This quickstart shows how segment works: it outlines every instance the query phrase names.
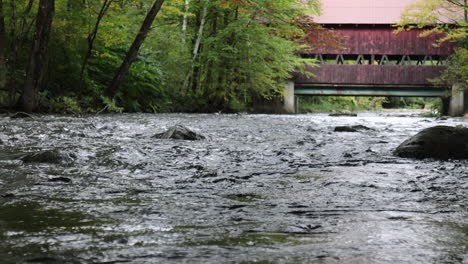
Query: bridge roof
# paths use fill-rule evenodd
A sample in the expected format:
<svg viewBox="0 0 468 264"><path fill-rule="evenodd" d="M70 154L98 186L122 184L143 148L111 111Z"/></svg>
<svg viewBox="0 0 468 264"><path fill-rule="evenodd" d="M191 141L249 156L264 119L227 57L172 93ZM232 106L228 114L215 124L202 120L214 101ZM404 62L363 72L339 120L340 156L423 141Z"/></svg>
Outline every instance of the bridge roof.
<svg viewBox="0 0 468 264"><path fill-rule="evenodd" d="M417 2L419 0L322 0L322 15L314 18L315 22L322 24L394 24L400 20L400 15L407 5Z"/></svg>

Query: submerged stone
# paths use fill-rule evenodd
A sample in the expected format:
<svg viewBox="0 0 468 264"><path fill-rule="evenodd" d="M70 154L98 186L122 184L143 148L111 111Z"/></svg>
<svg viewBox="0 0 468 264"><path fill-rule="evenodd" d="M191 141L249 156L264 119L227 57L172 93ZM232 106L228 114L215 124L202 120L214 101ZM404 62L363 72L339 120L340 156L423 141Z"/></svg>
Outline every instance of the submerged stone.
<svg viewBox="0 0 468 264"><path fill-rule="evenodd" d="M72 181L71 179L66 177L60 176L61 177L57 177L51 178L47 181L52 182L56 182L71 183Z"/></svg>
<svg viewBox="0 0 468 264"><path fill-rule="evenodd" d="M27 261L21 262L24 264L79 264L82 263L76 260L68 260L60 258L50 257L37 257L39 258L34 258L26 260Z"/></svg>
<svg viewBox="0 0 468 264"><path fill-rule="evenodd" d="M153 136L154 138L167 139L171 139L190 140L201 140L206 138L202 135L191 130L184 126L178 125L177 125L170 128L165 132L157 134Z"/></svg>
<svg viewBox="0 0 468 264"><path fill-rule="evenodd" d="M23 162L28 163L59 163L61 162L63 158L59 151L55 150L44 150L46 151L41 151L32 153L28 153L24 155L24 156L20 158Z"/></svg>
<svg viewBox="0 0 468 264"><path fill-rule="evenodd" d="M30 118L32 119L35 118L31 115L27 113L23 112L18 112L10 116L11 119Z"/></svg>
<svg viewBox="0 0 468 264"><path fill-rule="evenodd" d="M337 132L356 132L364 130L372 130L371 128L361 125L357 125L353 126L339 126L335 127L334 131Z"/></svg>
<svg viewBox="0 0 468 264"><path fill-rule="evenodd" d="M431 158L443 160L452 159L468 159L468 128L462 127L438 126L434 126L423 130L414 136L405 141L395 149L394 154L400 157L409 158L416 158L418 159Z"/></svg>
<svg viewBox="0 0 468 264"><path fill-rule="evenodd" d="M357 115L357 113L354 113L348 110L342 110L340 111L334 111L330 114L328 115L331 116L347 116L356 117Z"/></svg>

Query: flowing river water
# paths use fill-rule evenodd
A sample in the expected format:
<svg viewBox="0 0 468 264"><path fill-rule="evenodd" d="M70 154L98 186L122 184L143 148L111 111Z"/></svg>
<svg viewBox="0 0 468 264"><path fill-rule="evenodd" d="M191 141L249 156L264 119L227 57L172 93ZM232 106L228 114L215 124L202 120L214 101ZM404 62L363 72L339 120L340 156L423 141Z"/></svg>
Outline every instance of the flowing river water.
<svg viewBox="0 0 468 264"><path fill-rule="evenodd" d="M104 115L87 117L41 116L31 119L11 119L6 116L0 116L0 263L306 263L468 263L468 161L445 161L405 159L393 156L392 152L401 142L425 128L437 125L467 125L467 119L459 118L440 119L419 117L413 112L396 113L361 113L356 117L331 117L326 114L293 115L137 114ZM176 124L182 124L206 136L206 140L194 141L158 139L153 136ZM23 162L14 153L26 153L51 149L61 154L61 162ZM348 133L334 132L334 127L342 125L365 125L373 130Z"/></svg>

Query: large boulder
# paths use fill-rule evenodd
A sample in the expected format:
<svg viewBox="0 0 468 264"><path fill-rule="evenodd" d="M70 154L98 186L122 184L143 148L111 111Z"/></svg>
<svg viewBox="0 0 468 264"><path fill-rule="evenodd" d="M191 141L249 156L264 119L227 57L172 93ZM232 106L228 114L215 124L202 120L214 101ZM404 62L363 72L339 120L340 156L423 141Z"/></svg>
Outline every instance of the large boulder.
<svg viewBox="0 0 468 264"><path fill-rule="evenodd" d="M400 157L409 158L416 158L418 159L431 158L443 160L452 159L468 159L468 128L462 127L438 126L434 126L423 130L414 136L405 141L395 149L394 154Z"/></svg>
<svg viewBox="0 0 468 264"><path fill-rule="evenodd" d="M172 139L191 140L201 140L206 138L202 135L195 132L191 130L186 127L179 125L177 125L170 128L165 132L154 135L153 137L157 138L166 139Z"/></svg>

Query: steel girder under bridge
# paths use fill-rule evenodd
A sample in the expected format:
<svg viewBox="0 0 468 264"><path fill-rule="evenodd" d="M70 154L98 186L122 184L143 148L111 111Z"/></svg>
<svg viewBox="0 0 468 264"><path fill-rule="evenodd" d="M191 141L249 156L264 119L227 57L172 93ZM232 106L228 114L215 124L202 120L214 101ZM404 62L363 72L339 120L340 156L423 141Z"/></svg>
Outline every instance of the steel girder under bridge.
<svg viewBox="0 0 468 264"><path fill-rule="evenodd" d="M424 86L403 86L381 85L380 86L374 85L338 85L316 84L295 84L294 89L294 95L335 96L372 96L395 97L440 97L446 95L448 92L448 88L444 87Z"/></svg>

